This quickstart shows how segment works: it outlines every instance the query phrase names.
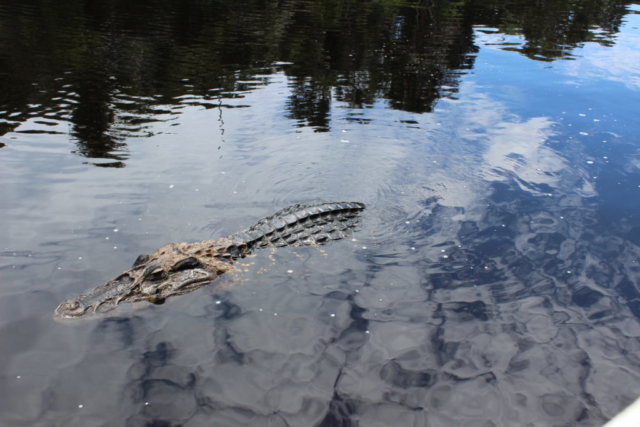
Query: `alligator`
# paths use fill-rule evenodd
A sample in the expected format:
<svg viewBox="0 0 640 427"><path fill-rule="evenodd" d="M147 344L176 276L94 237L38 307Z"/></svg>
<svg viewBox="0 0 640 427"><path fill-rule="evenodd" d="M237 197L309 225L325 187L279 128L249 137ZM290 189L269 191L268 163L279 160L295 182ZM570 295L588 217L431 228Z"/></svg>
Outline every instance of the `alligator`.
<svg viewBox="0 0 640 427"><path fill-rule="evenodd" d="M168 297L185 294L206 285L233 268L236 260L250 254L255 249L271 247L297 246L322 244L348 236L348 231L357 225L360 211L364 210L366 205L356 202L340 202L311 205L298 204L281 210L259 221L248 229L224 238L193 243L170 243L150 254L143 254L138 257L131 268L116 277L86 293L61 303L54 312L54 318L73 318L110 311L123 302L147 301L161 305Z"/></svg>

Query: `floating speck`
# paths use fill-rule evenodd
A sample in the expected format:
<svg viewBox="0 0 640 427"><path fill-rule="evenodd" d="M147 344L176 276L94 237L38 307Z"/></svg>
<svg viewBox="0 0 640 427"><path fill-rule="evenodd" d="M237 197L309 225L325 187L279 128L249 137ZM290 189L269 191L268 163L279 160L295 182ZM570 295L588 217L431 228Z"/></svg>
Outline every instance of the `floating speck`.
<svg viewBox="0 0 640 427"><path fill-rule="evenodd" d="M406 224L410 224L410 221L406 221Z"/></svg>
<svg viewBox="0 0 640 427"><path fill-rule="evenodd" d="M359 290L356 289L355 292L358 293L359 293Z"/></svg>
<svg viewBox="0 0 640 427"><path fill-rule="evenodd" d="M222 303L220 302L222 301L218 300L214 303L218 305Z"/></svg>
<svg viewBox="0 0 640 427"><path fill-rule="evenodd" d="M15 377L18 379L19 379L22 377L19 375Z"/></svg>
<svg viewBox="0 0 640 427"><path fill-rule="evenodd" d="M370 331L368 330L365 331L366 334L370 334Z"/></svg>
<svg viewBox="0 0 640 427"><path fill-rule="evenodd" d="M588 136L589 134L586 132L580 132L579 131L580 135Z"/></svg>
<svg viewBox="0 0 640 427"><path fill-rule="evenodd" d="M262 312L263 310L264 309L260 308L259 311Z"/></svg>
<svg viewBox="0 0 640 427"><path fill-rule="evenodd" d="M341 132L347 132L347 130L343 129L342 128Z"/></svg>
<svg viewBox="0 0 640 427"><path fill-rule="evenodd" d="M274 316L277 316L277 313L274 313Z"/></svg>
<svg viewBox="0 0 640 427"><path fill-rule="evenodd" d="M446 259L450 256L447 255L444 255L443 258Z"/></svg>
<svg viewBox="0 0 640 427"><path fill-rule="evenodd" d="M112 232L116 232L116 233L120 230L116 228L112 230L114 231Z"/></svg>
<svg viewBox="0 0 640 427"><path fill-rule="evenodd" d="M415 251L415 247L411 247L411 250Z"/></svg>
<svg viewBox="0 0 640 427"><path fill-rule="evenodd" d="M225 174L227 172L222 171L221 174Z"/></svg>
<svg viewBox="0 0 640 427"><path fill-rule="evenodd" d="M568 269L567 274L571 274L572 272L573 271L569 270Z"/></svg>
<svg viewBox="0 0 640 427"><path fill-rule="evenodd" d="M113 249L117 249L117 246L114 246Z"/></svg>
<svg viewBox="0 0 640 427"><path fill-rule="evenodd" d="M351 141L344 139L339 140L344 143L348 143Z"/></svg>
<svg viewBox="0 0 640 427"><path fill-rule="evenodd" d="M63 268L59 267L56 269L60 270Z"/></svg>
<svg viewBox="0 0 640 427"><path fill-rule="evenodd" d="M585 114L580 113L579 116L584 117L587 115Z"/></svg>
<svg viewBox="0 0 640 427"><path fill-rule="evenodd" d="M442 254L443 253L447 251L445 249L441 249Z"/></svg>
<svg viewBox="0 0 640 427"><path fill-rule="evenodd" d="M109 240L109 237L105 237L105 240Z"/></svg>
<svg viewBox="0 0 640 427"><path fill-rule="evenodd" d="M380 299L378 300L382 302L384 300L382 298L378 298Z"/></svg>
<svg viewBox="0 0 640 427"><path fill-rule="evenodd" d="M80 404L79 403L78 408L83 408L83 406L84 405Z"/></svg>
<svg viewBox="0 0 640 427"><path fill-rule="evenodd" d="M288 275L289 274L293 273L293 270L287 270Z"/></svg>
<svg viewBox="0 0 640 427"><path fill-rule="evenodd" d="M335 313L331 313L330 316L331 317L336 317L336 314Z"/></svg>
<svg viewBox="0 0 640 427"><path fill-rule="evenodd" d="M358 240L355 238L353 238L352 241L355 242Z"/></svg>
<svg viewBox="0 0 640 427"><path fill-rule="evenodd" d="M173 183L172 185L169 185L169 188L174 188L174 187Z"/></svg>
<svg viewBox="0 0 640 427"><path fill-rule="evenodd" d="M78 257L79 260L82 260L82 257Z"/></svg>
<svg viewBox="0 0 640 427"><path fill-rule="evenodd" d="M145 402L144 405L147 406L149 405L149 402Z"/></svg>
<svg viewBox="0 0 640 427"><path fill-rule="evenodd" d="M589 164L594 164L594 162L590 160L585 163Z"/></svg>

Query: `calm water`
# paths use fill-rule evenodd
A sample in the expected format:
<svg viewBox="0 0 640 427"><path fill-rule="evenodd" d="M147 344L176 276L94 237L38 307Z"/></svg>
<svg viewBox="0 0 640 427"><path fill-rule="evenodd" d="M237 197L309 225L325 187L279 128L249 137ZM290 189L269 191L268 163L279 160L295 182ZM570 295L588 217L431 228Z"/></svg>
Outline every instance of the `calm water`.
<svg viewBox="0 0 640 427"><path fill-rule="evenodd" d="M0 6L0 316L0 425L5 426L488 426L599 426L640 395L640 120L640 6L624 0L571 2L477 1L228 1L3 0ZM128 268L137 256L174 241L196 241L226 236L291 203L322 201L361 201L369 206L354 237L319 248L294 248L260 252L239 262L239 268L213 284L159 305L129 305L108 316L67 323L52 320L53 309L62 301L90 289Z"/></svg>

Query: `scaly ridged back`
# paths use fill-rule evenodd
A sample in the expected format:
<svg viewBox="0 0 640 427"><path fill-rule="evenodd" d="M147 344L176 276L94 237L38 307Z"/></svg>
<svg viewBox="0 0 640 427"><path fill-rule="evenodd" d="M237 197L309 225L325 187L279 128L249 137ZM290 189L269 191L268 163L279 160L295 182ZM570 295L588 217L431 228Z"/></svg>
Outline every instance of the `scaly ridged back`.
<svg viewBox="0 0 640 427"><path fill-rule="evenodd" d="M358 216L361 210L365 209L365 205L357 202L341 202L339 203L327 203L316 205L295 205L281 210L259 221L253 226L232 236L234 240L243 242L249 249L273 246L277 247L322 244L333 240L337 240L346 237L345 232L355 226L358 222Z"/></svg>

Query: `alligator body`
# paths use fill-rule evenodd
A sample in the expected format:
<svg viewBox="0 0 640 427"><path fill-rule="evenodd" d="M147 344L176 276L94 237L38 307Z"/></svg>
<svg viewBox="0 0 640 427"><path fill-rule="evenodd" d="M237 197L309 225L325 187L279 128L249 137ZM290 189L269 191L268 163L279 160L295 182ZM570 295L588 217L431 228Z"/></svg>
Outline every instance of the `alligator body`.
<svg viewBox="0 0 640 427"><path fill-rule="evenodd" d="M139 256L132 267L108 282L88 292L59 305L53 316L57 318L72 318L109 311L122 302L149 301L155 303L161 303L170 296L185 294L209 283L233 268L234 261L247 255L258 248L322 244L343 238L358 222L360 211L365 208L364 204L353 202L343 202L312 205L293 205L263 219L248 229L225 238L194 243L171 243L148 255L144 254Z"/></svg>

